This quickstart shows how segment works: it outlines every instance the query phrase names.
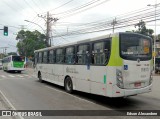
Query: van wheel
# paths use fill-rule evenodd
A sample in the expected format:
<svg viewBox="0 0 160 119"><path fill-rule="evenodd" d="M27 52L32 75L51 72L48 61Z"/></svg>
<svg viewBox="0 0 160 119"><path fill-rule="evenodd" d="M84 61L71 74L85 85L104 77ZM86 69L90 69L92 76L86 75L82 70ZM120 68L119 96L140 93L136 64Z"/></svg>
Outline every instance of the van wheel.
<svg viewBox="0 0 160 119"><path fill-rule="evenodd" d="M72 93L73 91L73 85L72 81L70 77L67 77L65 80L64 87L65 85L65 89L67 93Z"/></svg>
<svg viewBox="0 0 160 119"><path fill-rule="evenodd" d="M38 73L39 82L43 83L41 82L43 82L41 73Z"/></svg>

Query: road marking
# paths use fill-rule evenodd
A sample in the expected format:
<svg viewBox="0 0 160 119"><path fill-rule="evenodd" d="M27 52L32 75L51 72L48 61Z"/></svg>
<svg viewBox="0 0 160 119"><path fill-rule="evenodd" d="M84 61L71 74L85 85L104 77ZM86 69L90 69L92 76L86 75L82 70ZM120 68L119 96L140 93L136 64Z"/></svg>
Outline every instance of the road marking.
<svg viewBox="0 0 160 119"><path fill-rule="evenodd" d="M10 75L7 76L11 77L15 77L16 76Z"/></svg>
<svg viewBox="0 0 160 119"><path fill-rule="evenodd" d="M1 77L6 78L6 76L2 75L1 76Z"/></svg>
<svg viewBox="0 0 160 119"><path fill-rule="evenodd" d="M24 76L30 76L25 74L24 74Z"/></svg>
<svg viewBox="0 0 160 119"><path fill-rule="evenodd" d="M88 102L92 104L97 104L91 101L89 101L85 99L75 96L71 94L67 93L63 91L57 90L59 89L52 88L48 86L44 86L50 89L54 90L58 92L60 92L64 94L66 94L73 97L83 101Z"/></svg>
<svg viewBox="0 0 160 119"><path fill-rule="evenodd" d="M15 75L22 78L23 77L25 76L17 75Z"/></svg>
<svg viewBox="0 0 160 119"><path fill-rule="evenodd" d="M3 97L13 110L17 110L16 109L8 99L0 89L0 92ZM18 115L20 119L25 119L20 115L18 113Z"/></svg>

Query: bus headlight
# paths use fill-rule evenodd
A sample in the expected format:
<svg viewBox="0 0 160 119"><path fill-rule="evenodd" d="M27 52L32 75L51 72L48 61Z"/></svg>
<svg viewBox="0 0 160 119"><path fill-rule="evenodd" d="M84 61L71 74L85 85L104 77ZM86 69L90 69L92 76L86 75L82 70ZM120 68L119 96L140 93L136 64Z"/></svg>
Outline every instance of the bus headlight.
<svg viewBox="0 0 160 119"><path fill-rule="evenodd" d="M123 76L121 71L117 69L116 68L116 73L117 79L116 77L117 81L117 86L121 88L124 88L123 80Z"/></svg>

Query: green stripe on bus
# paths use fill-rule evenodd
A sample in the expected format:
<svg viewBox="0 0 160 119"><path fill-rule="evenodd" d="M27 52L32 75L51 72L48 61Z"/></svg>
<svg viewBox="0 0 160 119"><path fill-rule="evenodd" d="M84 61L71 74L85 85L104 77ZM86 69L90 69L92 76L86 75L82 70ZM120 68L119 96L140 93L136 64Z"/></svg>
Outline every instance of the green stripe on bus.
<svg viewBox="0 0 160 119"><path fill-rule="evenodd" d="M106 75L104 75L104 84L106 84Z"/></svg>
<svg viewBox="0 0 160 119"><path fill-rule="evenodd" d="M112 39L111 52L110 60L109 61L108 66L122 66L123 62L122 58L120 58L119 51L119 37L116 36L115 38L113 35Z"/></svg>
<svg viewBox="0 0 160 119"><path fill-rule="evenodd" d="M23 68L24 66L24 62L15 62L14 60L13 65L13 67L19 68Z"/></svg>

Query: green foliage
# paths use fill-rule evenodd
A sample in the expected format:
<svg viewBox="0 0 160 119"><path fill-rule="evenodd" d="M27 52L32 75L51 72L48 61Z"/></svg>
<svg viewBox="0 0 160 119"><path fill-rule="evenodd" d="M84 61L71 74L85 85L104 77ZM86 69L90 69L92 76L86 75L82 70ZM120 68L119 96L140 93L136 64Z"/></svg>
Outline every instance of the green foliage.
<svg viewBox="0 0 160 119"><path fill-rule="evenodd" d="M33 57L34 55L34 50L35 50L39 49L44 48L46 47L45 42L46 41L44 41L46 37L45 36L45 35L40 33L40 32L36 30L32 32L30 31L26 31L22 30L18 32L16 39L20 41L17 44L17 46L19 54L24 56L31 57L29 56Z"/></svg>
<svg viewBox="0 0 160 119"><path fill-rule="evenodd" d="M153 37L154 30L150 29L147 29L146 26L145 22L141 20L142 21L138 21L140 22L136 24L135 27L138 27L138 30L134 31L134 32L138 33L149 36L153 38L154 36Z"/></svg>

